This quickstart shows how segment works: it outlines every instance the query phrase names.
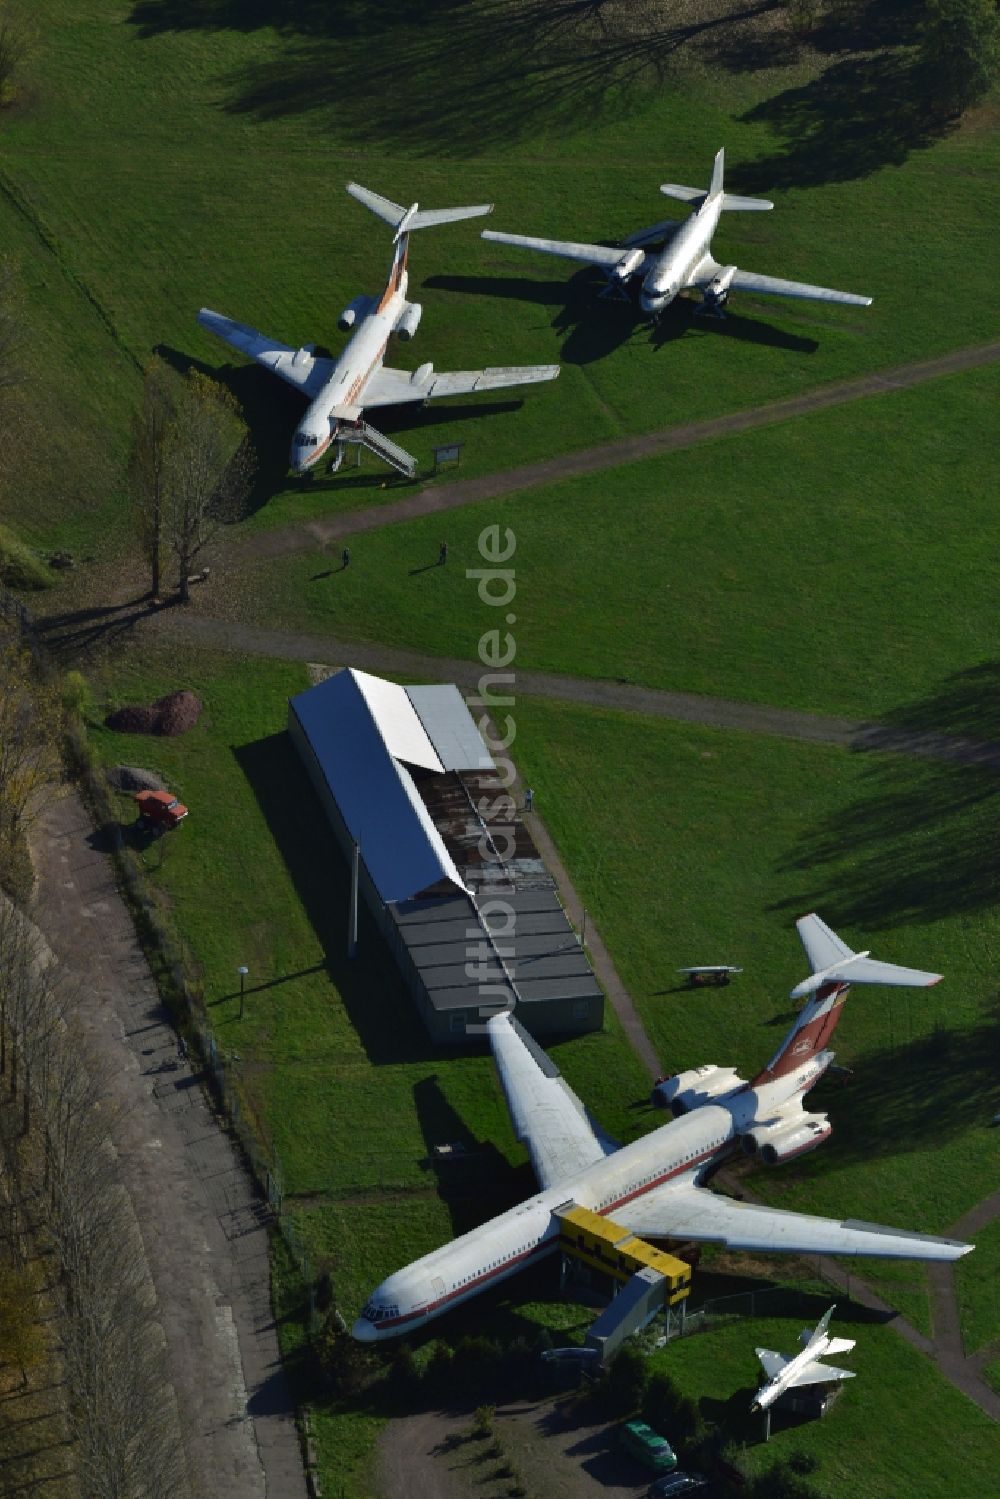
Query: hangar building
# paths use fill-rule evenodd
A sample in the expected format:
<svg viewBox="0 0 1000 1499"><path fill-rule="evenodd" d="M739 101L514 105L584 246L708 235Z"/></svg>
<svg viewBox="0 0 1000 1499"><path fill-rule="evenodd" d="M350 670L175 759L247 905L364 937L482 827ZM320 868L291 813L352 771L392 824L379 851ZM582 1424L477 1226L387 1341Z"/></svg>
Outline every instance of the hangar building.
<svg viewBox="0 0 1000 1499"><path fill-rule="evenodd" d="M529 834L521 819L483 819L499 796L494 763L457 687L450 685L403 687L349 667L289 700L288 727L337 838L349 859L359 845L359 888L393 953L433 1040L457 1045L490 1014L516 1002L518 1018L535 1035L582 1032L602 1027L604 997Z"/></svg>

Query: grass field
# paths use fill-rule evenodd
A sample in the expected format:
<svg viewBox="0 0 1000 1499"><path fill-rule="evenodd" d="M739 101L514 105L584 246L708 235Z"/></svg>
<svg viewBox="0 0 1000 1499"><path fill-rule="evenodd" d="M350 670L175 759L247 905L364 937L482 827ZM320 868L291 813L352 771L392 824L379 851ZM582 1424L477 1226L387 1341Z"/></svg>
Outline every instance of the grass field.
<svg viewBox="0 0 1000 1499"><path fill-rule="evenodd" d="M1000 1340L1000 1221L995 1221L976 1233L976 1253L962 1261L958 1268L956 1281L961 1317L962 1334L967 1353L975 1352L986 1345Z"/></svg>
<svg viewBox="0 0 1000 1499"><path fill-rule="evenodd" d="M32 11L38 38L21 106L5 119L0 233L28 283L34 381L30 395L53 474L38 496L21 480L8 498L9 514L30 541L122 552L129 543L116 531L128 414L138 395L138 368L155 348L176 365L220 366L245 405L261 447L260 523L272 524L301 502L282 474L298 401L265 374L239 366L193 320L206 302L289 340L333 339L336 311L353 293L376 286L389 253L386 232L340 189L353 176L409 202L496 201L495 226L595 238L620 235L662 213L656 186L664 174L701 183L720 144L726 143L734 187L775 192L775 214L727 216L718 249L751 267L852 286L876 296L870 312L744 299L723 332L692 326L682 307L653 339L613 306L592 307L588 276L487 245L465 226L418 237L412 287L426 307L418 354L442 368L560 358L564 373L554 387L530 394L522 410L490 413L475 403L418 417L406 439L425 463L432 441L465 438L465 472L487 471L615 435L738 407L983 338L1000 204L992 165L998 126L987 108L939 139L886 104L887 119L872 119L852 162L821 80L826 54L809 52L762 69L727 24L715 29L721 70L703 50L697 71L654 85L636 46L630 67L562 34L554 74L543 28L512 29L510 0L478 0L457 17L443 6L419 22L360 4L334 23L311 5L296 18L284 7L178 7L170 0L38 0ZM52 445L44 415L52 409L69 412ZM518 47L540 47L542 54L517 73ZM503 35L506 66L497 70L496 41ZM373 74L373 34L385 59ZM962 264L960 295L947 267ZM425 110L433 78L434 118Z"/></svg>
<svg viewBox="0 0 1000 1499"><path fill-rule="evenodd" d="M723 328L695 324L682 304L653 332L595 294L589 274L485 244L468 224L415 237L410 287L426 311L412 359L444 369L559 359L561 378L525 398L386 415L383 425L427 464L433 443L464 440L462 475L491 472L614 437L731 411L989 338L1000 202L995 165L1000 118L989 104L944 131L924 106L886 0L825 20L808 48L792 47L778 15L742 20L686 2L650 35L626 6L603 36L578 8L524 0L288 6L281 0L34 0L35 45L19 104L1 120L0 239L24 287L26 383L8 398L0 440L2 525L40 554L60 546L84 564L45 597L48 610L116 594L130 550L122 472L142 365L151 354L218 373L242 401L261 456L251 512L235 534L384 497L369 470L300 490L284 469L299 398L199 330L194 313L206 303L289 341L331 340L342 303L381 282L390 234L341 191L348 179L430 206L495 199L494 228L611 240L662 214L661 179L704 183L715 151L725 143L732 189L774 196L775 213L726 217L715 248L748 267L872 293L869 311L740 298ZM837 1043L855 1079L815 1097L834 1119L834 1140L794 1168L754 1174L754 1190L784 1205L943 1230L995 1180L996 947L994 788L987 773L842 753L520 702L516 756L667 1067L714 1059L754 1067L774 1049L789 1018L783 996L803 971L789 918L814 904L851 939L877 933L880 956L946 970L949 982L927 995L855 994ZM983 371L531 495L447 519L452 566L412 574L437 554L440 520L359 538L350 572L318 587L305 556L248 580L243 615L472 657L482 622L464 575L480 525L507 516L518 534L518 664L854 714L897 712L901 721L998 738L991 582L996 375ZM175 742L92 732L102 758L156 767L192 810L185 827L147 853L149 870L200 965L212 1021L283 1172L287 1211L349 1317L381 1276L532 1189L487 1058L433 1052L369 923L353 965L342 955L346 872L284 733L286 696L307 684L304 667L143 647L95 671L98 708L192 686L207 704L199 727ZM951 1437L977 1494L990 1492L985 1423L889 1329L865 1327L856 1382L833 1421L811 1430L832 1495L944 1493ZM660 1121L643 1106L646 1079L609 1013L606 1032L555 1048L568 1079L608 1130L624 1140ZM667 1351L695 1392L723 1402L746 1384L754 1330L743 1323ZM317 1413L325 1486L367 1497L376 1415L358 1408ZM552 1314L551 1284L541 1275L471 1309L460 1330L525 1331ZM738 988L690 1001L673 984L677 965L722 956L747 966ZM959 1280L966 1334L984 1345L997 1335L988 1266ZM884 1294L926 1329L928 1299L919 1270L872 1271ZM424 1167L430 1144L463 1139L476 1172L443 1182ZM239 963L251 969L244 1016L234 993Z"/></svg>
<svg viewBox="0 0 1000 1499"><path fill-rule="evenodd" d="M856 1339L856 1348L841 1361L855 1372L827 1419L782 1427L780 1417L773 1420L771 1442L763 1444L762 1417L747 1414L759 1371L753 1350L757 1345L792 1353L803 1325L813 1325L830 1301L827 1291L817 1290L810 1307L804 1300L802 1317L742 1318L675 1342L653 1358L654 1366L666 1369L685 1392L698 1399L707 1418L720 1421L749 1444L748 1455L754 1472L795 1451L810 1452L820 1463L813 1482L833 1499L864 1493L882 1499L913 1493L941 1499L956 1493L989 1494L995 1490L995 1424L944 1382L930 1361L902 1344L892 1328L870 1320L863 1309L841 1300L834 1319L837 1335ZM954 1434L959 1425L963 1434L957 1448ZM960 1449L960 1475L955 1469Z"/></svg>
<svg viewBox="0 0 1000 1499"><path fill-rule="evenodd" d="M287 625L461 656L475 656L482 611L463 568L478 565L477 536L484 525L500 522L516 535L517 665L833 713L907 715L913 722L988 737L988 681L952 676L997 658L991 570L982 563L1000 547L991 457L976 436L990 430L1000 390L1000 371L992 367L895 393L464 510L392 526L352 539L352 568L343 576L317 578L318 557L300 554L258 567L254 580L270 618ZM435 557L440 534L449 538L449 567L414 571Z"/></svg>
<svg viewBox="0 0 1000 1499"><path fill-rule="evenodd" d="M996 1180L997 1138L990 1128L998 1063L994 958L999 930L989 877L975 865L975 849L987 843L992 786L977 773L894 757L877 757L569 707L521 702L518 715L520 767L669 1072L708 1062L732 1064L751 1077L776 1049L793 1017L787 993L806 971L791 919L815 908L850 942L890 960L944 972L947 981L929 991L856 990L835 1039L838 1061L855 1070L848 1087L824 1080L811 1097L816 1108L830 1112L835 1134L825 1147L777 1170L752 1172L752 1190L780 1206L943 1232ZM862 1272L926 1330L926 1301L920 1267L872 1264ZM730 989L688 994L674 970L685 963L741 963L746 971Z"/></svg>

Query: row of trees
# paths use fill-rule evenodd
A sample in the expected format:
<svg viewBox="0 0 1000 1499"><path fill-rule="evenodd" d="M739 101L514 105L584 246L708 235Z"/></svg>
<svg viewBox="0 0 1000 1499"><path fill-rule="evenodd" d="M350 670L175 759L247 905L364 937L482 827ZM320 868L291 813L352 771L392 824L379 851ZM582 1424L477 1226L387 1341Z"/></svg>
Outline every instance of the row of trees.
<svg viewBox="0 0 1000 1499"><path fill-rule="evenodd" d="M161 594L164 555L171 552L178 570L178 590L182 603L189 598L189 578L195 562L223 524L239 518L256 471L253 450L241 418L239 405L227 389L195 370L180 379L157 357L146 368L141 406L134 420L129 465L129 485L137 534L150 571L150 586L154 598Z"/></svg>
<svg viewBox="0 0 1000 1499"><path fill-rule="evenodd" d="M29 651L13 638L0 647L0 890L23 900L31 891L32 875L26 840L30 825L42 807L44 788L61 777L59 747L62 724L62 708L57 685L39 681Z"/></svg>
<svg viewBox="0 0 1000 1499"><path fill-rule="evenodd" d="M19 1201L31 1204L35 1240L48 1250L57 1273L47 1291L60 1307L61 1362L70 1403L70 1426L80 1490L93 1499L179 1499L189 1491L176 1405L166 1374L163 1337L141 1238L128 1194L121 1183L111 1132L115 1121L109 1094L74 1018L78 1000L34 928L12 902L0 896L0 1135L10 1178Z"/></svg>

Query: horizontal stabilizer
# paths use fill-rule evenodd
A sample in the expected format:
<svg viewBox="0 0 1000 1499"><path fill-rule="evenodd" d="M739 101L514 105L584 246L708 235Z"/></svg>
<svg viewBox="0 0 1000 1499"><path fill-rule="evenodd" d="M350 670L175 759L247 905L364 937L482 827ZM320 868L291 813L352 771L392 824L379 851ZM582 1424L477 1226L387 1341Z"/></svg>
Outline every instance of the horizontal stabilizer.
<svg viewBox="0 0 1000 1499"><path fill-rule="evenodd" d="M856 1345L856 1340L852 1340L840 1338L831 1338L824 1352L828 1355L838 1354L851 1351Z"/></svg>
<svg viewBox="0 0 1000 1499"><path fill-rule="evenodd" d="M707 195L705 190L672 183L660 184L660 192L668 197L689 203L696 207L700 207Z"/></svg>
<svg viewBox="0 0 1000 1499"><path fill-rule="evenodd" d="M416 203L407 208L353 182L347 185L347 192L395 229L409 231L487 214L492 211L493 204L485 204L434 210L422 210Z"/></svg>
<svg viewBox="0 0 1000 1499"><path fill-rule="evenodd" d="M899 986L928 987L940 981L942 975L873 959L865 952L855 954L815 913L810 914L796 921L797 930L814 971L810 977L794 987L791 993L791 998L802 998L828 985L859 983Z"/></svg>
<svg viewBox="0 0 1000 1499"><path fill-rule="evenodd" d="M723 194L722 207L724 211L767 211L773 209L774 205L772 201L761 199L734 195L727 192Z"/></svg>

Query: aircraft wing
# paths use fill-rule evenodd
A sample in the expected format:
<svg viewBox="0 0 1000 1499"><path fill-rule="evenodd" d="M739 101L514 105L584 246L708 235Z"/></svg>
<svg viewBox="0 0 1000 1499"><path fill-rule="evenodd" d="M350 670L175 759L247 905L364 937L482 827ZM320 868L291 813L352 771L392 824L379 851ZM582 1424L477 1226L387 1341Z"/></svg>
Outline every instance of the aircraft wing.
<svg viewBox="0 0 1000 1499"><path fill-rule="evenodd" d="M791 1387L828 1383L839 1380L855 1377L855 1371L850 1371L826 1364L818 1360L814 1360L795 1373L790 1380Z"/></svg>
<svg viewBox="0 0 1000 1499"><path fill-rule="evenodd" d="M306 349L296 350L271 338L252 327L205 308L198 312L198 323L235 348L310 396L317 394L329 378L334 368L334 363L331 359L316 358Z"/></svg>
<svg viewBox="0 0 1000 1499"><path fill-rule="evenodd" d="M721 1244L731 1248L784 1253L824 1253L854 1256L951 1261L969 1252L974 1246L959 1241L895 1229L854 1219L836 1220L735 1201L699 1186L666 1184L614 1210L615 1220L642 1237L687 1239Z"/></svg>
<svg viewBox="0 0 1000 1499"><path fill-rule="evenodd" d="M860 306L870 306L872 298L814 285L759 274L737 269L731 283L732 289L795 298L825 301Z"/></svg>
<svg viewBox="0 0 1000 1499"><path fill-rule="evenodd" d="M448 372L436 372L431 369L422 377L420 369L412 374L384 367L375 374L362 394L361 404L365 408L476 393L555 379L561 368L557 365L538 365L523 367L493 367L480 370Z"/></svg>
<svg viewBox="0 0 1000 1499"><path fill-rule="evenodd" d="M538 251L611 269L617 267L628 252L626 248L618 248L575 242L567 242L544 238L537 238L496 231L482 231L482 238L515 246Z"/></svg>
<svg viewBox="0 0 1000 1499"><path fill-rule="evenodd" d="M544 1189L603 1159L618 1147L606 1137L601 1136L590 1121L582 1104L560 1075L558 1067L509 1012L503 1012L489 1019L488 1030L495 1063L517 1138L527 1145L539 1184Z"/></svg>
<svg viewBox="0 0 1000 1499"><path fill-rule="evenodd" d="M773 1382L782 1372L791 1360L779 1352L763 1348L757 1348L755 1352L768 1380Z"/></svg>

